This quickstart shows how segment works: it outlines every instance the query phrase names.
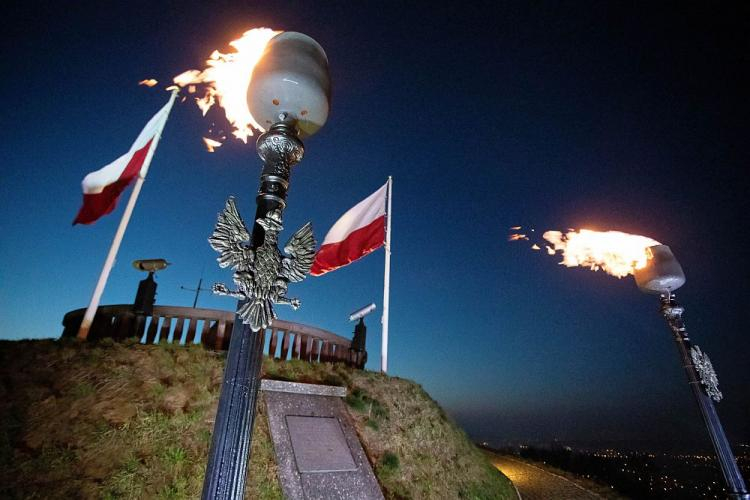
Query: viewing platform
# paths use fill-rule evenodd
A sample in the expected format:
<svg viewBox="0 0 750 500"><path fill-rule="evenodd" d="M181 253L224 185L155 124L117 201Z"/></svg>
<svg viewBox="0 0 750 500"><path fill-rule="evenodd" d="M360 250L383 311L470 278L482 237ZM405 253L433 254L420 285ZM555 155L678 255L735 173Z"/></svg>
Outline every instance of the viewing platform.
<svg viewBox="0 0 750 500"><path fill-rule="evenodd" d="M170 343L185 345L200 344L207 349L218 351L227 350L235 321L235 312L213 309L154 305L151 314L136 314L132 304L99 306L88 337L90 341L109 337L116 340L135 337L145 344ZM364 339L354 341L320 328L275 318L270 327L261 332L263 336L264 355L280 360L298 359L310 362L340 362L363 370L367 357ZM68 312L64 317L62 337L75 337L86 309L82 308Z"/></svg>

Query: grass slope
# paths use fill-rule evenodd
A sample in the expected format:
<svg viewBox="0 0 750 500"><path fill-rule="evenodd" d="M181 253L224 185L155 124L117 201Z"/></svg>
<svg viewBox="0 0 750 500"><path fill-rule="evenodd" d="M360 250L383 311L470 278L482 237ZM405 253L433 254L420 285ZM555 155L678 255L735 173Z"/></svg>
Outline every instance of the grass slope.
<svg viewBox="0 0 750 500"><path fill-rule="evenodd" d="M105 341L95 344L81 344L73 340L0 342L0 498L198 498L200 492L223 370L224 358L201 347L153 346ZM387 499L463 498L472 499L515 499L509 480L500 475L419 386L409 381L331 364L313 364L295 361L282 363L266 359L263 366L266 378L348 386L350 414ZM258 405L246 499L282 499L264 405Z"/></svg>

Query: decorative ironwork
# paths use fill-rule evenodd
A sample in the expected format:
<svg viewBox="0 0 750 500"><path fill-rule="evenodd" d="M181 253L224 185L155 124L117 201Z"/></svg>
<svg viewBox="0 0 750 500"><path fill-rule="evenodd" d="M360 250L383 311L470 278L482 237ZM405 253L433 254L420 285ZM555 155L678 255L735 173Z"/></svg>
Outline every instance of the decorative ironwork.
<svg viewBox="0 0 750 500"><path fill-rule="evenodd" d="M674 323L682 321L682 316L684 312L684 307L670 303L669 304L664 305L662 310L665 317L670 323L670 326L675 329L684 333L685 329L682 324L678 324Z"/></svg>
<svg viewBox="0 0 750 500"><path fill-rule="evenodd" d="M296 133L290 133L291 126L282 122L271 128L265 135L264 140L258 142L257 151L266 166L264 170L264 175L273 175L278 176L285 180L289 179L291 168L302 160L304 153L304 147L301 141L296 137ZM286 187L288 187L288 181Z"/></svg>
<svg viewBox="0 0 750 500"><path fill-rule="evenodd" d="M718 379L708 355L702 352L698 346L692 346L690 352L691 358L700 378L700 380L708 396L715 401L718 402L724 397L718 387Z"/></svg>
<svg viewBox="0 0 750 500"><path fill-rule="evenodd" d="M234 270L233 280L238 288L232 291L223 283L213 284L213 293L230 296L245 301L236 312L254 332L267 328L276 315L272 304L287 304L296 310L300 305L300 300L286 297L288 283L302 281L311 268L315 253L315 240L309 222L296 231L284 247L285 257L277 248L278 234L283 230L281 210L276 209L256 221L265 231L263 242L260 246L254 249L249 245L250 234L236 207L234 197L227 199L225 208L219 216L215 229L209 241L213 249L220 253L217 259L221 268L230 267Z"/></svg>

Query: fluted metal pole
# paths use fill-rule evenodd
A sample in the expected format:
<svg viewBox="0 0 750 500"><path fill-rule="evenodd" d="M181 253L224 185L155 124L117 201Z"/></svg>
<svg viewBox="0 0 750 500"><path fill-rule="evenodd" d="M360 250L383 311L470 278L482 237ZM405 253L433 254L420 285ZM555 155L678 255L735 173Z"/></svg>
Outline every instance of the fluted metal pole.
<svg viewBox="0 0 750 500"><path fill-rule="evenodd" d="M245 482L250 455L250 450L263 353L263 330L254 333L248 325L244 324L236 314L230 342L204 483L202 496L203 500L241 500L244 496ZM291 168L303 158L304 150L294 123L281 122L274 125L257 140L257 151L264 163L257 199L257 210L255 220L265 217L270 211L285 208ZM265 233L262 227L256 222L252 232L252 247L257 248L262 245ZM244 303L240 301L238 308Z"/></svg>
<svg viewBox="0 0 750 500"><path fill-rule="evenodd" d="M262 364L262 331L254 332L236 315L231 337L224 375L224 379L214 427L212 443L204 483L202 499L241 499L244 495L245 485L254 418L260 368Z"/></svg>
<svg viewBox="0 0 750 500"><path fill-rule="evenodd" d="M693 359L693 347L688 336L682 317L684 310L676 301L673 292L661 295L661 310L671 329L691 388L712 441L726 485L730 492L728 498L735 499L750 500L746 486L730 446L728 442L711 397L707 391L703 381L705 376L698 372ZM715 398L722 397L717 387L713 387Z"/></svg>

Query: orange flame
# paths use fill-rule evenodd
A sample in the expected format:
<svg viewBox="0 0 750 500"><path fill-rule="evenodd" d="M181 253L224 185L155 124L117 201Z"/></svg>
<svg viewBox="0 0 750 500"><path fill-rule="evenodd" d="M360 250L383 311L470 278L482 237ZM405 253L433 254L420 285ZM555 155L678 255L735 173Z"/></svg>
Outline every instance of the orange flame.
<svg viewBox="0 0 750 500"><path fill-rule="evenodd" d="M649 259L647 248L661 243L647 237L615 231L608 231L604 232L582 229L578 231L570 231L564 234L559 231L545 231L542 237L553 246L547 248L549 254L553 255L561 250L563 259L560 264L568 267L583 266L595 271L600 269L611 275L621 278L630 274L636 270L645 267Z"/></svg>
<svg viewBox="0 0 750 500"><path fill-rule="evenodd" d="M216 148L220 147L223 143L220 142L206 137L202 137L203 141L207 151L211 153L214 152Z"/></svg>
<svg viewBox="0 0 750 500"><path fill-rule="evenodd" d="M154 79L144 79L137 84L142 85L144 85L148 87L153 87L158 84L158 81Z"/></svg>
<svg viewBox="0 0 750 500"><path fill-rule="evenodd" d="M251 80L253 69L262 56L269 41L281 32L266 28L256 28L245 32L240 38L228 43L235 51L225 54L215 50L206 62L207 67L203 70L187 70L173 79L174 83L181 87L198 84L206 84L204 97L196 98L196 103L205 115L215 103L223 108L227 118L234 128L233 135L244 142L253 134L253 129L264 131L251 114L247 105L247 90Z"/></svg>
<svg viewBox="0 0 750 500"><path fill-rule="evenodd" d="M508 237L508 241L528 240L530 239L524 234L510 234Z"/></svg>

